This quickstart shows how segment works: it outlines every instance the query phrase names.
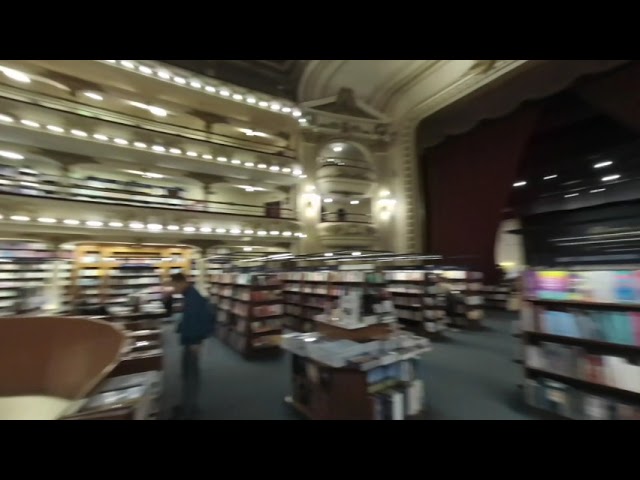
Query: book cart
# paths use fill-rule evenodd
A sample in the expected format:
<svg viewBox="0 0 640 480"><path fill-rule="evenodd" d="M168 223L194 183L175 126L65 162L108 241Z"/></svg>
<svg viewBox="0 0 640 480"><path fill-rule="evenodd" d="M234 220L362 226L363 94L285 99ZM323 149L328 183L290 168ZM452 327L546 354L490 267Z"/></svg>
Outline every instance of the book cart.
<svg viewBox="0 0 640 480"><path fill-rule="evenodd" d="M529 405L559 418L580 419L640 419L640 267L603 267L596 269L592 267L576 267L561 270L535 269L526 272L524 278L525 297L519 324L522 342L519 363L523 363L525 401Z"/></svg>

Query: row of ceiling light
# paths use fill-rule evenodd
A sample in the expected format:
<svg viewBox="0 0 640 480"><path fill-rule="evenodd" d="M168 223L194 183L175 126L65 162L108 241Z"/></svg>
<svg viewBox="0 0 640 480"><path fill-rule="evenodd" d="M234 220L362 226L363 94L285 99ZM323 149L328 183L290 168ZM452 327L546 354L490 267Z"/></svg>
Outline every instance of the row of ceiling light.
<svg viewBox="0 0 640 480"><path fill-rule="evenodd" d="M591 166L595 169L599 169L608 167L612 165L614 161L604 161L596 163ZM613 175L608 175L601 178L601 182L606 182L618 180L621 176L618 174L611 174ZM522 187L528 184L526 181L518 181L513 184L513 187ZM554 174L543 177L543 180L551 180L557 178L558 176L557 174ZM596 191L601 191L605 189L600 189Z"/></svg>
<svg viewBox="0 0 640 480"><path fill-rule="evenodd" d="M188 79L181 75L172 73L170 68L164 66L160 68L155 67L153 68L136 61L130 60L106 60L106 63L117 65L125 68L145 75L159 78L187 88L203 91L210 94L248 104L254 106L280 113L290 115L297 118L302 116L301 110L286 102L278 101L269 101L259 98L255 95L235 92L230 88L225 86L216 86L209 84L207 80L200 79L195 77Z"/></svg>
<svg viewBox="0 0 640 480"><path fill-rule="evenodd" d="M77 129L66 130L65 128L55 125L44 125L29 119L19 119L13 116L0 113L0 123L12 123L16 122L26 127L35 129L44 128L45 130L54 134L63 135L86 140L92 139L104 142L111 142L116 145L124 147L134 147L141 150L149 150L159 154L189 157L192 158L200 158L204 160L214 160L213 154L205 153L205 154L192 151L184 151L178 148L155 144L151 145L140 141L132 141L125 139L116 137L112 138L102 134L98 133L91 134L83 130ZM281 174L289 174L301 178L307 178L301 169L290 167L282 167L278 165L268 165L265 163L257 163L249 161L244 162L237 159L229 159L223 156L219 156L215 159L221 163L229 163L236 166L253 169L255 168Z"/></svg>
<svg viewBox="0 0 640 480"><path fill-rule="evenodd" d="M305 238L307 236L302 233L294 233L290 231L260 230L233 228L233 229L204 227L170 225L166 226L161 224L151 223L146 224L142 222L132 221L125 226L124 222L114 221L107 223L95 220L82 222L75 219L67 219L60 221L58 219L47 217L40 217L35 220L40 223L49 224L56 224L60 223L70 226L79 226L84 223L84 226L94 228L128 228L134 230L147 230L157 232L164 230L176 232L181 231L187 233L193 233L197 232L207 234L211 233L235 235L264 236L273 236ZM16 222L30 222L33 218L22 215L10 215L9 220ZM5 218L0 214L0 220Z"/></svg>

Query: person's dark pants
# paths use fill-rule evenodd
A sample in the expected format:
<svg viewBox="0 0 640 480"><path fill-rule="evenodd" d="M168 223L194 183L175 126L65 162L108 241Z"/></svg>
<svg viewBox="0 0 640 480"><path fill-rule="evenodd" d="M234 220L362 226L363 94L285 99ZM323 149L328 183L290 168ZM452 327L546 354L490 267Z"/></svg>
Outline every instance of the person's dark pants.
<svg viewBox="0 0 640 480"><path fill-rule="evenodd" d="M181 412L183 417L187 419L192 419L196 417L197 411L198 396L200 388L200 377L199 354L199 349L194 349L187 346L183 346L182 359L182 391Z"/></svg>

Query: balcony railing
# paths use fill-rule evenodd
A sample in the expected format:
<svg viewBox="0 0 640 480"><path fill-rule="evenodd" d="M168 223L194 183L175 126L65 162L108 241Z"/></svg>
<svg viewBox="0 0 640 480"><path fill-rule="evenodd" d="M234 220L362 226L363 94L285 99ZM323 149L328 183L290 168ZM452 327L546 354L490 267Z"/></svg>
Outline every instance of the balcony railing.
<svg viewBox="0 0 640 480"><path fill-rule="evenodd" d="M158 191L153 193L140 191L142 184L131 183L131 187L117 188L96 187L78 183L79 179L68 179L61 177L47 176L47 180L23 179L0 175L0 194L6 194L62 200L68 200L113 205L164 209L267 218L287 219L296 220L294 210L273 204L256 205L188 199L182 196L179 188L144 186L144 188L154 188ZM90 180L81 180L86 183Z"/></svg>
<svg viewBox="0 0 640 480"><path fill-rule="evenodd" d="M329 213L321 213L321 222L354 223L367 224L371 224L371 215L365 214L335 212Z"/></svg>

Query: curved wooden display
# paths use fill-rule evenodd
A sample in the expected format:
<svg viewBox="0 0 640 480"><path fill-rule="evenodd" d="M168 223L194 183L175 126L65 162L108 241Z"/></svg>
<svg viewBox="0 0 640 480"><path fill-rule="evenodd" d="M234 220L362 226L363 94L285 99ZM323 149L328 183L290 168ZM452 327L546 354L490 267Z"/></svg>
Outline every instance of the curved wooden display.
<svg viewBox="0 0 640 480"><path fill-rule="evenodd" d="M16 398L60 400L70 405L86 396L115 368L126 345L127 339L123 332L107 322L81 317L8 317L0 319L0 417L40 418L44 415L40 412L15 412ZM11 412L2 415L2 401L11 406ZM36 408L35 403L24 401L25 408Z"/></svg>

